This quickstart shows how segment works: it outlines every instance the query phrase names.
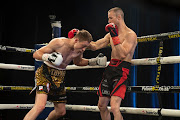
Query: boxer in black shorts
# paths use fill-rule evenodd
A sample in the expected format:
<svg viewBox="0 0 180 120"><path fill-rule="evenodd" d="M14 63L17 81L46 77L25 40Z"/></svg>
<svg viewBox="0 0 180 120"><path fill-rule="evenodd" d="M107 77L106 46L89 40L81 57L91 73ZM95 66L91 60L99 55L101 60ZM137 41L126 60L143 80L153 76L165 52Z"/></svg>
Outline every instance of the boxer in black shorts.
<svg viewBox="0 0 180 120"><path fill-rule="evenodd" d="M120 109L121 102L125 95L127 83L130 78L130 65L137 43L137 36L135 32L131 29L126 26L124 19L124 13L122 9L117 7L114 8L110 9L108 12L108 20L109 24L106 25L105 29L108 33L102 38L98 40L95 42L91 42L88 48L94 51L108 46L110 43L111 49L112 47L111 57L111 61L109 65L106 69L103 76L103 79L100 84L98 93L99 97L98 105L100 112L100 113L102 120L111 120L111 116L110 112L107 107L110 101L111 111L114 116L114 120L123 120L123 118L121 114L119 109Z"/></svg>
<svg viewBox="0 0 180 120"><path fill-rule="evenodd" d="M108 97L113 96L118 96L124 99L127 85L128 85L128 81L130 80L130 73L131 63L124 61L123 61L116 59L111 59L110 63L106 69L105 70L103 75L103 79L100 84L99 87L99 92L98 90L97 94L102 97L104 96Z"/></svg>

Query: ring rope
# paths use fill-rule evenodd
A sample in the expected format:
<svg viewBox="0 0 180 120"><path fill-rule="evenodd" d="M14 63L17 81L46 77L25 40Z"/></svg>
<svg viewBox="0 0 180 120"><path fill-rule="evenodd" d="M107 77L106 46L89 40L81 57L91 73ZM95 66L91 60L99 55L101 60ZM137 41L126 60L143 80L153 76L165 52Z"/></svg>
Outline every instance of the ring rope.
<svg viewBox="0 0 180 120"><path fill-rule="evenodd" d="M179 38L180 36L180 31L176 31L174 32L160 33L161 34L149 35L145 36L137 37L137 41L140 42L149 42L163 40L171 39L175 38Z"/></svg>
<svg viewBox="0 0 180 120"><path fill-rule="evenodd" d="M30 86L0 86L0 91L26 91L31 90L34 88Z"/></svg>
<svg viewBox="0 0 180 120"><path fill-rule="evenodd" d="M155 116L159 116L158 112L159 108L140 108L124 107L120 107L120 109L121 113L130 114L137 114L144 115ZM66 108L66 110L75 111L86 111L95 112L99 112L99 110L98 106L81 105L68 105L67 103ZM0 104L0 109L31 109L34 105L35 104ZM161 111L161 115L163 116L176 117L180 117L180 110L170 109L162 109ZM46 107L54 107L54 105L53 104L48 102L48 104L46 104ZM111 107L108 106L108 110L112 111L111 110Z"/></svg>
<svg viewBox="0 0 180 120"><path fill-rule="evenodd" d="M161 86L157 89L156 90L155 86L128 86L127 88L127 92L131 92L144 93L158 93L156 92L165 93L180 93L180 86ZM69 92L97 92L99 89L99 87L92 87L87 86L83 87L65 87L68 93ZM0 91L30 91L34 88L31 86L0 86Z"/></svg>
<svg viewBox="0 0 180 120"><path fill-rule="evenodd" d="M145 36L137 37L137 41L140 42L149 42L163 40L171 39L175 38L179 38L180 36L180 31L173 31L175 32L159 33L161 34L149 35ZM33 49L23 48L16 47L6 46L0 45L0 50L11 52L22 52L29 53L33 53L37 50Z"/></svg>
<svg viewBox="0 0 180 120"><path fill-rule="evenodd" d="M22 48L18 47L4 46L0 45L0 50L11 52L19 52L30 53L34 53L35 51L35 49Z"/></svg>
<svg viewBox="0 0 180 120"><path fill-rule="evenodd" d="M24 65L10 64L0 63L0 68L3 69L7 69L20 70L33 71L35 70L35 66L28 65Z"/></svg>
<svg viewBox="0 0 180 120"><path fill-rule="evenodd" d="M0 63L0 68L3 69L8 69L21 70L34 71L35 69L35 67L30 65L24 65L10 64ZM153 58L146 58L138 59L134 59L131 61L132 65L155 65L159 64L157 62L157 57ZM161 64L171 64L180 63L180 56L169 56L167 57L161 57L160 60ZM80 66L72 65L68 65L66 69L67 70L85 69L98 68L105 68L105 66ZM110 63L108 62L107 62L106 66Z"/></svg>

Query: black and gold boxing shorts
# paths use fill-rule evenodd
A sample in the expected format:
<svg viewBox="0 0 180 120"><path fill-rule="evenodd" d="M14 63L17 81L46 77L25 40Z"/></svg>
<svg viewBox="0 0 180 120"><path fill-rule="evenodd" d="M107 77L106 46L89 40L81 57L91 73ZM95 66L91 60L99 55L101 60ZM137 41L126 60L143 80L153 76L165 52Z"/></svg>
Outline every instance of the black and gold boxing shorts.
<svg viewBox="0 0 180 120"><path fill-rule="evenodd" d="M38 68L35 74L36 84L37 88L36 89L37 94L47 94L48 96L48 101L55 102L60 102L65 103L67 100L66 92L65 87L64 79L66 72L65 70L60 70L53 68L50 67L45 64L42 64L42 66Z"/></svg>

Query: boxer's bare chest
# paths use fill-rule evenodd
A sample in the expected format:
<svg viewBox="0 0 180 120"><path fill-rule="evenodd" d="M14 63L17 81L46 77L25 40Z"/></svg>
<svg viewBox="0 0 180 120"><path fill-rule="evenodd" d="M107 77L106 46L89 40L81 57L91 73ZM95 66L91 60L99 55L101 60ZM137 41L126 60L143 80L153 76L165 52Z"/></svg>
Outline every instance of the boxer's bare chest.
<svg viewBox="0 0 180 120"><path fill-rule="evenodd" d="M68 64L75 58L81 54L81 53L72 49L67 46L62 46L62 47L56 50L56 52L58 52L62 54L63 58L63 62L64 64Z"/></svg>

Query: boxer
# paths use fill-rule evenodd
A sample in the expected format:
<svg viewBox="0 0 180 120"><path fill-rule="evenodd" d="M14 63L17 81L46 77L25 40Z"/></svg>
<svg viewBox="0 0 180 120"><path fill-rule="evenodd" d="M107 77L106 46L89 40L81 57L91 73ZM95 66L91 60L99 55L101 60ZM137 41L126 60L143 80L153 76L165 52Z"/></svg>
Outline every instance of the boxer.
<svg viewBox="0 0 180 120"><path fill-rule="evenodd" d="M92 65L96 65L105 66L107 61L107 60L106 56L98 55L96 58L88 59L83 58L83 53L89 45L92 40L92 36L91 35L88 31L84 30L72 29L68 34L68 38L64 38L64 37L52 39L47 46L45 46L39 49L33 54L33 58L37 59L38 60L43 60L44 62L41 67L38 68L35 74L36 84L37 88L36 89L36 93L35 104L32 109L28 112L24 118L24 120L35 120L40 113L42 112L45 107L46 103L46 101L50 101L54 103L54 109L48 116L47 120L55 120L62 116L64 116L66 112L65 106L67 97L66 96L65 86L64 83L64 79L66 72L66 68L68 64L72 61L73 61L75 65L81 66Z"/></svg>
<svg viewBox="0 0 180 120"><path fill-rule="evenodd" d="M126 26L124 19L124 13L122 9L117 7L113 8L108 11L108 22L110 23L105 26L105 30L108 32L105 36L105 37L100 39L95 42L91 42L88 48L94 51L105 47L109 44L111 45L112 50L110 63L105 70L103 76L103 78L99 86L99 90L97 93L99 96L98 107L99 107L102 120L111 120L110 111L106 108L110 101L111 110L114 116L114 120L123 120L123 118L120 112L120 107L122 99L124 99L128 81L130 78L130 74L131 62L137 43L137 36L135 32Z"/></svg>

